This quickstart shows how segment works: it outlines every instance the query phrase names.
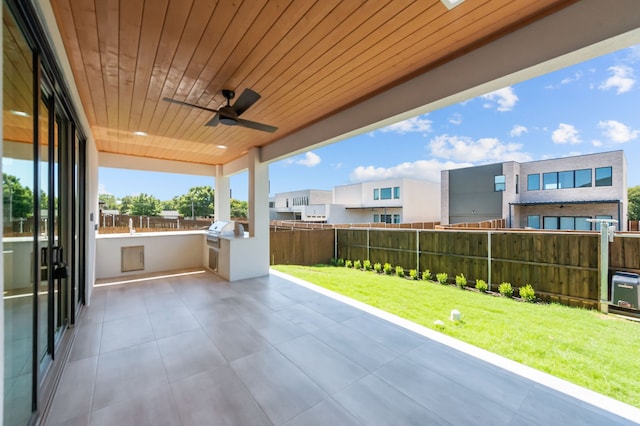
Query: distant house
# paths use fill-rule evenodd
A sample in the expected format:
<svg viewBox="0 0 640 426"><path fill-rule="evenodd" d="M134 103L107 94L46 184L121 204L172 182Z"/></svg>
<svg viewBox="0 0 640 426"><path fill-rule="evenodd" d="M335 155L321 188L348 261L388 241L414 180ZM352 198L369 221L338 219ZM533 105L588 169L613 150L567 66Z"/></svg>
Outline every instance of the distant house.
<svg viewBox="0 0 640 426"><path fill-rule="evenodd" d="M614 219L619 222L615 229L626 230L627 207L627 165L623 150L610 152L520 163L514 161L445 171L441 171L442 211L442 224L451 224L505 218L509 228L553 229L560 230L591 230L597 228L587 219Z"/></svg>
<svg viewBox="0 0 640 426"><path fill-rule="evenodd" d="M270 220L295 220L309 222L327 222L327 210L326 206L332 204L333 198L333 192L330 190L318 190L308 189L275 194L270 200Z"/></svg>
<svg viewBox="0 0 640 426"><path fill-rule="evenodd" d="M177 219L181 218L181 216L179 212L175 210L164 210L160 212L160 216L165 219Z"/></svg>
<svg viewBox="0 0 640 426"><path fill-rule="evenodd" d="M389 223L436 222L440 220L440 186L436 183L412 179L399 178L337 186L332 191L312 190L296 191L276 194L270 201L271 218L278 220L298 220L307 222L344 223Z"/></svg>

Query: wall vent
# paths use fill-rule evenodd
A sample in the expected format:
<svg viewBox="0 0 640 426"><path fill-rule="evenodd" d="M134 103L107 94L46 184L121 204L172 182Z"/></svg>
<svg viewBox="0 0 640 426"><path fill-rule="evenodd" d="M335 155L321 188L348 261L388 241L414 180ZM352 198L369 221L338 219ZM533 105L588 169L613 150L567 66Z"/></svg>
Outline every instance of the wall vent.
<svg viewBox="0 0 640 426"><path fill-rule="evenodd" d="M136 271L144 270L144 246L131 246L127 247L121 247L121 272L125 272Z"/></svg>

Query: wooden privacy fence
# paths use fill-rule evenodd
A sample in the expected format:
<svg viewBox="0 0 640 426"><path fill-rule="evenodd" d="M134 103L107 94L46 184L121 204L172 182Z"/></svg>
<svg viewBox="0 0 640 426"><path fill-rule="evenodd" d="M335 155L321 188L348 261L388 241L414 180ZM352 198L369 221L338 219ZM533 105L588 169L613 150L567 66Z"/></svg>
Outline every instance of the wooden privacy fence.
<svg viewBox="0 0 640 426"><path fill-rule="evenodd" d="M320 264L327 264L334 255L335 237L335 230L331 229L307 230L270 231L270 242L271 264L289 264L309 266Z"/></svg>
<svg viewBox="0 0 640 426"><path fill-rule="evenodd" d="M600 286L598 268L599 233L560 233L496 231L422 231L337 229L337 257L352 260L368 259L372 262L389 263L393 266L401 266L405 269L430 270L432 274L446 272L451 279L462 272L472 284L477 279L483 279L492 284L494 291L501 282L509 282L515 287L531 284L538 295L544 299L565 304L596 308L598 304ZM640 236L618 234L610 247L610 271L620 270L640 272Z"/></svg>

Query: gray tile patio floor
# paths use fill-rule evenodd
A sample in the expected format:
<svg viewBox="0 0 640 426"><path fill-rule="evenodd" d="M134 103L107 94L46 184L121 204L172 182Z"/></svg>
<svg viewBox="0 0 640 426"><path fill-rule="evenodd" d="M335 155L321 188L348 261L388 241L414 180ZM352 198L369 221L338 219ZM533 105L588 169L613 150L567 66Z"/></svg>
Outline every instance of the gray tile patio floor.
<svg viewBox="0 0 640 426"><path fill-rule="evenodd" d="M624 425L637 423L610 413L620 408L615 402L605 410L442 343L425 333L415 332L276 275L227 284L207 271L189 272L97 287L77 329L75 341L45 424L50 425L370 425ZM627 418L638 413L628 406Z"/></svg>

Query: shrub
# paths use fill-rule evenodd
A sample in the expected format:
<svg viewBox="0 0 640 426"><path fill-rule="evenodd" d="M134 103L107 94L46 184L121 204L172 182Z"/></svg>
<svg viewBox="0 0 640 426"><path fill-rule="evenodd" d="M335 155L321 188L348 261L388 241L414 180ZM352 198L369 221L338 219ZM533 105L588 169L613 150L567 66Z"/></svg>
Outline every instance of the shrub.
<svg viewBox="0 0 640 426"><path fill-rule="evenodd" d="M338 260L337 258L336 266L341 267L345 265L345 263L344 259L340 258Z"/></svg>
<svg viewBox="0 0 640 426"><path fill-rule="evenodd" d="M372 270L372 265L370 261L371 260L364 260L363 262L363 266L366 271L368 271Z"/></svg>
<svg viewBox="0 0 640 426"><path fill-rule="evenodd" d="M486 292L488 289L488 285L484 280L480 279L479 279L477 280L476 281L475 288L481 292Z"/></svg>
<svg viewBox="0 0 640 426"><path fill-rule="evenodd" d="M410 269L409 273L409 277L413 280L417 280L418 278L418 271L415 269Z"/></svg>
<svg viewBox="0 0 640 426"><path fill-rule="evenodd" d="M442 272L436 274L437 281L441 284L446 284L448 279L448 274L444 272Z"/></svg>
<svg viewBox="0 0 640 426"><path fill-rule="evenodd" d="M391 275L392 273L392 268L391 264L387 262L387 263L384 264L383 269L384 273L388 275Z"/></svg>
<svg viewBox="0 0 640 426"><path fill-rule="evenodd" d="M398 277L404 277L404 271L403 267L399 266L396 266L395 268L395 272Z"/></svg>
<svg viewBox="0 0 640 426"><path fill-rule="evenodd" d="M350 260L346 260L345 263L345 267L350 268L354 267L353 266L353 262Z"/></svg>
<svg viewBox="0 0 640 426"><path fill-rule="evenodd" d="M422 280L430 280L431 278L431 274L429 269L428 269L422 272Z"/></svg>
<svg viewBox="0 0 640 426"><path fill-rule="evenodd" d="M535 299L535 291L530 284L526 284L526 286L522 287L520 287L519 292L520 297L524 300L528 302L533 302Z"/></svg>
<svg viewBox="0 0 640 426"><path fill-rule="evenodd" d="M511 298L513 294L513 289L510 283L506 282L504 282L499 285L498 290L500 294L506 297Z"/></svg>
<svg viewBox="0 0 640 426"><path fill-rule="evenodd" d="M362 265L360 260L355 260L353 263L354 270L355 269L362 269Z"/></svg>
<svg viewBox="0 0 640 426"><path fill-rule="evenodd" d="M374 270L378 273L380 273L382 270L382 265L379 263L375 263L374 266Z"/></svg>
<svg viewBox="0 0 640 426"><path fill-rule="evenodd" d="M333 266L337 266L337 259L332 257L329 262L330 265Z"/></svg>
<svg viewBox="0 0 640 426"><path fill-rule="evenodd" d="M464 289L464 288L467 284L467 280L464 275L464 274L460 273L462 274L456 276L455 278L456 284L460 289Z"/></svg>

